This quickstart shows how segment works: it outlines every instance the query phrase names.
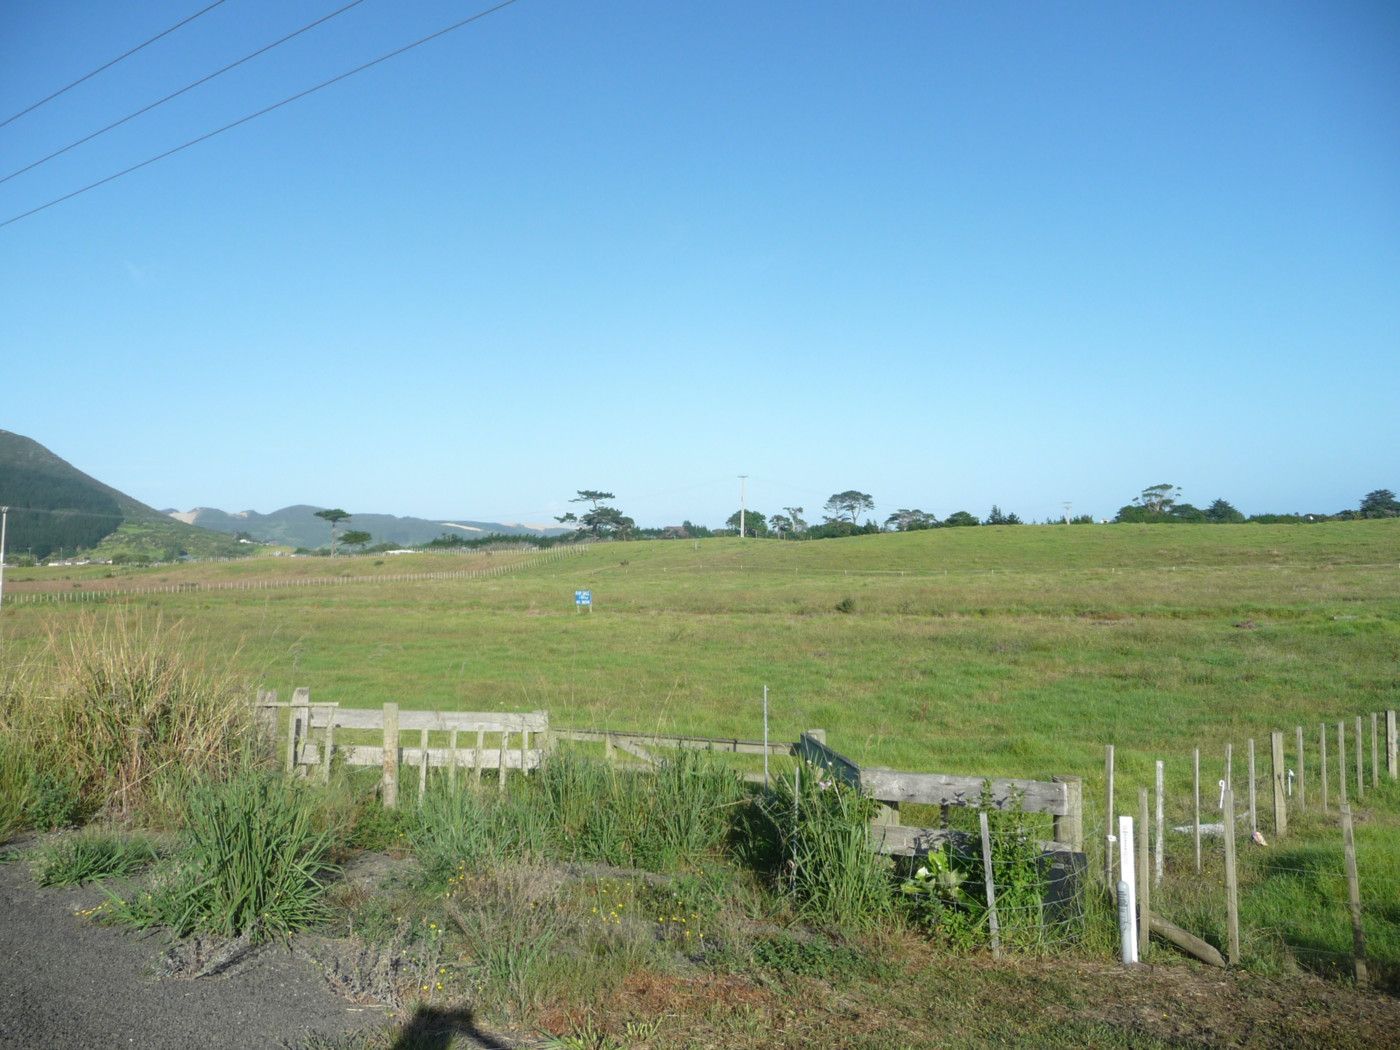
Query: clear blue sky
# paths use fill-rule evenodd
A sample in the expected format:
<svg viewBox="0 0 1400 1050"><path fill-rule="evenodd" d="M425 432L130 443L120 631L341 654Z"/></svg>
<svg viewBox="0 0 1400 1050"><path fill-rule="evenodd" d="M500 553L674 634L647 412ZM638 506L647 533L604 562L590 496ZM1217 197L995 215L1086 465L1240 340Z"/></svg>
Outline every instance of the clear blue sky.
<svg viewBox="0 0 1400 1050"><path fill-rule="evenodd" d="M750 473L749 506L818 505L841 488L873 493L879 518L900 506L984 514L993 501L1032 519L1074 509L1107 516L1148 483L1176 482L1193 503L1224 495L1246 511L1342 509L1374 487L1400 488L1400 7L1395 4L704 3L523 0L490 18L169 159L0 230L0 426L35 438L88 472L155 506L269 510L296 501L391 513L538 521L561 511L574 488L606 487L640 523L721 522L738 504L738 473ZM0 220L166 149L473 12L466 2L369 0L318 30L0 188ZM9 172L338 6L337 0L233 0L0 131L0 164ZM0 1L0 109L12 113L201 7L207 0L133 3Z"/></svg>

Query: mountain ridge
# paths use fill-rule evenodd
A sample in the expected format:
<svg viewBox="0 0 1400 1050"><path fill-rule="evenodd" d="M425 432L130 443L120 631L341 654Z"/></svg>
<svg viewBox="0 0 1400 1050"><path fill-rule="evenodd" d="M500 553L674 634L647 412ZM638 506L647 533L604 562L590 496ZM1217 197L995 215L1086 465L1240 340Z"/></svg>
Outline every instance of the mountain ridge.
<svg viewBox="0 0 1400 1050"><path fill-rule="evenodd" d="M252 510L229 512L217 508L197 507L187 511L166 511L168 516L201 528L232 535L243 534L256 541L312 548L323 546L329 542L329 527L326 521L316 517L316 512L325 508L307 504L294 504L265 514ZM342 528L368 531L374 541L408 545L424 544L454 530L472 537L493 534L545 537L565 534L571 530L465 519L431 519L371 512L353 512L342 524Z"/></svg>

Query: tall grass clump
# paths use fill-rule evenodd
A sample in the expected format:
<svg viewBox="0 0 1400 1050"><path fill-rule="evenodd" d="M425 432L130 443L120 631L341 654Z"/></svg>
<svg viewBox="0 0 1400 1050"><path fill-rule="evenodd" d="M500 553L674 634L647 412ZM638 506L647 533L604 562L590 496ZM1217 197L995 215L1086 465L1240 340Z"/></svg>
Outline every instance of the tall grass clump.
<svg viewBox="0 0 1400 1050"><path fill-rule="evenodd" d="M183 792L170 786L193 776L227 774L249 736L251 712L246 684L223 663L209 663L189 629L116 611L100 616L90 614L51 628L45 645L37 651L22 675L10 675L0 688L6 702L0 706L0 747L24 755L29 770L62 770L76 796L74 809L86 814L109 809L127 816L144 807L148 817L160 819L160 809ZM13 779L0 774L0 819L15 808ZM20 819L29 824L43 824L30 801Z"/></svg>
<svg viewBox="0 0 1400 1050"><path fill-rule="evenodd" d="M684 752L660 762L654 771L620 771L597 758L563 752L552 754L534 776L511 779L509 793L467 784L454 788L440 782L426 791L406 833L430 883L443 883L465 870L481 871L504 859L534 861L546 858L603 863L619 867L668 872L719 853L725 846L743 791L737 775L701 752Z"/></svg>
<svg viewBox="0 0 1400 1050"><path fill-rule="evenodd" d="M202 931L232 937L247 934L257 939L269 935L287 935L320 921L326 914L324 893L332 834L319 828L314 794L280 776L248 766L227 779L194 786L190 789L181 846L170 868L158 878L152 890L130 901L114 902L112 914L119 921L141 928L164 926L181 935Z"/></svg>
<svg viewBox="0 0 1400 1050"><path fill-rule="evenodd" d="M140 837L124 837L108 833L84 832L47 845L39 852L36 868L36 880L40 886L71 886L107 878L127 876L136 873L156 859L156 850L149 841Z"/></svg>
<svg viewBox="0 0 1400 1050"><path fill-rule="evenodd" d="M772 789L760 797L757 804L773 833L774 875L791 896L798 913L809 920L849 929L873 928L889 917L893 910L894 892L890 861L871 850L869 824L877 804L838 781L822 779L817 770L801 766L791 774L778 777Z"/></svg>

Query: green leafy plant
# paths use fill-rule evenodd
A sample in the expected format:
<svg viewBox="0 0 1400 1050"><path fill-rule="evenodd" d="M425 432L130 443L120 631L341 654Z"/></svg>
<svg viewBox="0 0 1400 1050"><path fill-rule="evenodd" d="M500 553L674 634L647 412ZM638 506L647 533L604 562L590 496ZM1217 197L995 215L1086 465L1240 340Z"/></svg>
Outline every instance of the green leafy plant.
<svg viewBox="0 0 1400 1050"><path fill-rule="evenodd" d="M156 859L157 853L153 845L144 838L90 832L75 835L45 846L39 851L36 867L36 880L40 886L71 886L97 880L134 874Z"/></svg>
<svg viewBox="0 0 1400 1050"><path fill-rule="evenodd" d="M129 902L113 897L110 911L115 919L140 928L165 926L182 935L197 931L233 936L287 935L316 923L325 916L324 892L331 835L316 828L313 798L295 784L262 771L246 767L226 782L200 785L191 791L184 840L172 866L150 891Z"/></svg>

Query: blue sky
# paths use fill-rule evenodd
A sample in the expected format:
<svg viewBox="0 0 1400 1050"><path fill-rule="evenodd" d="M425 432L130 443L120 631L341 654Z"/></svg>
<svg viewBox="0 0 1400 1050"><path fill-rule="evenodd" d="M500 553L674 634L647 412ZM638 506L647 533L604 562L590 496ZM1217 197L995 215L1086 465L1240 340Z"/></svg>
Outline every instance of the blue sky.
<svg viewBox="0 0 1400 1050"><path fill-rule="evenodd" d="M640 523L719 522L737 506L739 473L749 473L749 506L818 508L829 493L853 487L874 494L879 518L898 507L982 513L994 502L1036 520L1073 509L1107 516L1145 485L1170 480L1197 504L1224 495L1246 511L1342 509L1373 488L1400 486L1400 7L1390 3L1240 4L630 3L524 0L480 22L194 148L0 230L0 426L35 438L86 471L155 506L270 510L295 501L404 514L544 521L579 487L608 488ZM158 153L488 5L367 0L323 27L0 188L0 221ZM3 175L339 6L337 2L229 0L194 23L0 130ZM0 107L5 117L203 6L200 1L127 3L0 1Z"/></svg>

